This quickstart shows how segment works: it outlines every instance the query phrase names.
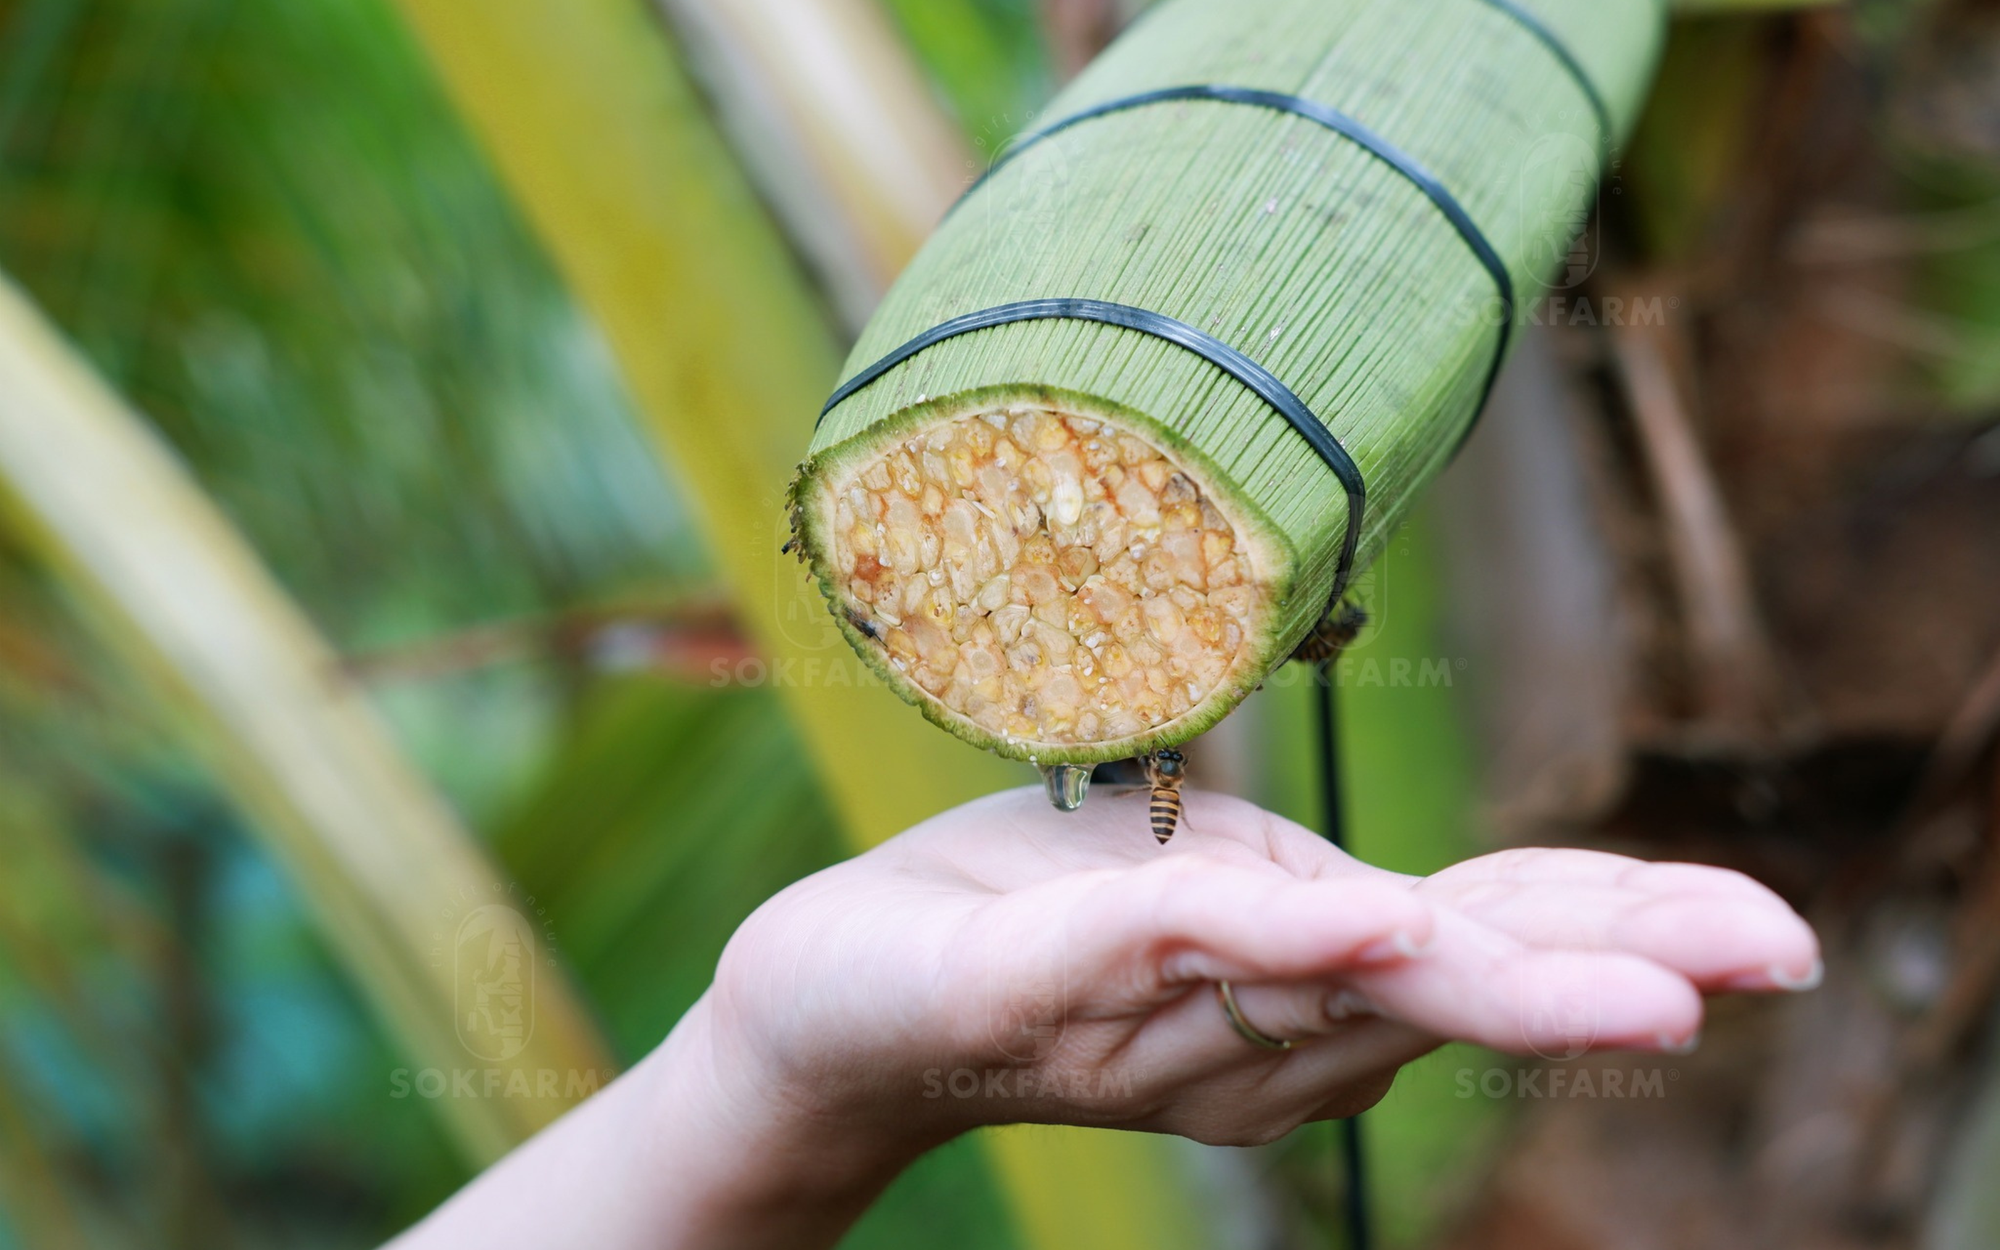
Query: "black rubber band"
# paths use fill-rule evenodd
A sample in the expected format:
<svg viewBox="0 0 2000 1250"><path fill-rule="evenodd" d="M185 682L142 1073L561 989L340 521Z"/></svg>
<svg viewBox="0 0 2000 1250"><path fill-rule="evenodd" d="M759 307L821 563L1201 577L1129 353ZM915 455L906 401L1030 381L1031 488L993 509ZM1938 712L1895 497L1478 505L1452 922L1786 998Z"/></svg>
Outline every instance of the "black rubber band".
<svg viewBox="0 0 2000 1250"><path fill-rule="evenodd" d="M1147 333L1198 353L1249 387L1284 416L1332 469L1348 494L1349 515L1331 602L1338 603L1352 573L1365 501L1365 482L1345 448L1294 393L1266 369L1227 344L1187 324L1157 312L1100 300L1055 298L1016 302L951 319L910 340L842 384L823 406L820 417L913 356L945 340L974 331L1027 320L1062 319L1094 321ZM1357 120L1325 104L1283 93L1226 85L1202 84L1158 89L1098 104L1030 133L1008 147L961 198L961 204L1003 167L1029 148L1082 122L1120 112L1173 101L1208 101L1257 107L1304 118L1347 138L1414 184L1452 225L1494 283L1502 308L1493 357L1470 419L1457 444L1462 446L1487 404L1510 346L1517 299L1509 269L1475 221L1445 186L1414 158ZM1574 58L1541 21L1508 0L1484 0L1514 18L1549 48L1577 79L1596 110L1608 146L1610 121L1599 93Z"/></svg>
<svg viewBox="0 0 2000 1250"><path fill-rule="evenodd" d="M1543 45L1562 65L1583 92L1595 116L1601 139L1601 152L1608 154L1613 146L1615 134L1609 108L1597 85L1567 46L1542 19L1513 0L1482 0L1486 4L1510 17Z"/></svg>
<svg viewBox="0 0 2000 1250"><path fill-rule="evenodd" d="M1055 298L1012 303L953 318L914 338L843 383L822 408L820 420L840 404L905 361L939 343L964 334L1018 322L1054 319L1088 321L1134 330L1169 342L1199 355L1249 388L1284 417L1332 470L1347 494L1348 510L1342 551L1336 570L1331 601L1338 602L1351 577L1365 512L1366 486L1357 464L1324 423L1274 374L1238 350L1192 326L1162 314L1127 305L1091 299Z"/></svg>
<svg viewBox="0 0 2000 1250"><path fill-rule="evenodd" d="M1495 349L1479 398L1460 444L1486 406L1511 342L1516 306L1514 285L1507 266L1463 206L1439 180L1411 156L1357 120L1325 104L1282 93L1234 86L1206 84L1165 88L1116 99L1088 108L1026 135L1005 151L967 193L968 197L1011 160L1039 142L1087 120L1159 103L1178 101L1209 101L1263 108L1304 118L1342 135L1401 174L1428 197L1452 225L1494 282L1503 308Z"/></svg>

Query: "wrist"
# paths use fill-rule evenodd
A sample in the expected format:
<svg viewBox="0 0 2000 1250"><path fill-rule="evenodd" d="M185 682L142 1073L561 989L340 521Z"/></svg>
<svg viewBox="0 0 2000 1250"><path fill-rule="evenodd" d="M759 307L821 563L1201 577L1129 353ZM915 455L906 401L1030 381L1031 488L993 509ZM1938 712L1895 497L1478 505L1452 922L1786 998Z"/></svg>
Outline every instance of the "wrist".
<svg viewBox="0 0 2000 1250"><path fill-rule="evenodd" d="M661 1197L672 1212L670 1246L726 1247L831 1245L904 1168L941 1140L901 1135L864 1107L849 1108L783 1074L769 1071L744 1039L731 1037L705 995L632 1075L643 1082L646 1123L641 1127L661 1179L672 1178Z"/></svg>

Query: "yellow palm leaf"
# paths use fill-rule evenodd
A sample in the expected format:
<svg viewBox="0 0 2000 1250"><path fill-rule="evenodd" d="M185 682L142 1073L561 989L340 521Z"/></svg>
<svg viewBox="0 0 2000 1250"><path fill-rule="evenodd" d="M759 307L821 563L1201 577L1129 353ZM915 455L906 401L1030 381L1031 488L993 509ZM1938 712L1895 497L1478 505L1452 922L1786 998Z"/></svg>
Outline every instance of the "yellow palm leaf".
<svg viewBox="0 0 2000 1250"><path fill-rule="evenodd" d="M609 1057L559 971L538 958L518 969L516 1011L497 1034L463 1027L482 969L456 957L462 926L488 918L513 927L516 954L533 954L532 922L444 802L406 762L326 644L165 445L102 383L10 283L0 278L0 513L70 589L146 690L191 722L218 773L316 914L327 940L418 1071L475 1072L474 1095L430 1100L472 1162L490 1161L560 1114L588 1086L606 1079Z"/></svg>
<svg viewBox="0 0 2000 1250"><path fill-rule="evenodd" d="M926 235L972 178L973 155L936 102L876 0L657 0L703 65L714 67L703 82L738 155L817 274L849 328L858 330Z"/></svg>
<svg viewBox="0 0 2000 1250"><path fill-rule="evenodd" d="M779 236L709 121L657 24L639 0L399 0L452 93L578 298L604 328L649 426L703 521L717 562L769 667L747 675L779 684L855 846L866 846L968 798L1030 777L937 731L863 673L794 564L777 553L787 536L782 495L840 362L837 346ZM1165 1143L1133 1135L1048 1133L998 1135L990 1142L1028 1238L1034 1246L1153 1247L1189 1244L1198 1226L1170 1173L1174 1165Z"/></svg>

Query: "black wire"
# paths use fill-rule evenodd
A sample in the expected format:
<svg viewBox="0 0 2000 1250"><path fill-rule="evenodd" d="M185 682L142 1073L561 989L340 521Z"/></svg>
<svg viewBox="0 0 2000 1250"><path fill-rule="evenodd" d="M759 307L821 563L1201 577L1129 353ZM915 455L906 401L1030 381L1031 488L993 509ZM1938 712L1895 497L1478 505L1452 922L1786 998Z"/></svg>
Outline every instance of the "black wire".
<svg viewBox="0 0 2000 1250"><path fill-rule="evenodd" d="M1367 1186L1367 1171L1362 1116L1356 1115L1336 1124L1341 1139L1346 1191L1346 1225L1348 1250L1373 1250L1372 1214Z"/></svg>
<svg viewBox="0 0 2000 1250"><path fill-rule="evenodd" d="M1322 807L1322 833L1337 849L1346 850L1348 843L1345 803L1339 774L1340 742L1338 718L1338 703L1334 690L1334 670L1338 656L1314 664L1319 740L1318 766Z"/></svg>
<svg viewBox="0 0 2000 1250"><path fill-rule="evenodd" d="M1313 665L1319 733L1318 767L1322 808L1322 832L1335 847L1347 849L1347 813L1340 773L1341 746L1337 695L1333 681L1337 656ZM1374 1242L1366 1156L1361 1117L1357 1115L1336 1123L1336 1128L1344 1174L1346 1243L1349 1250L1372 1250Z"/></svg>

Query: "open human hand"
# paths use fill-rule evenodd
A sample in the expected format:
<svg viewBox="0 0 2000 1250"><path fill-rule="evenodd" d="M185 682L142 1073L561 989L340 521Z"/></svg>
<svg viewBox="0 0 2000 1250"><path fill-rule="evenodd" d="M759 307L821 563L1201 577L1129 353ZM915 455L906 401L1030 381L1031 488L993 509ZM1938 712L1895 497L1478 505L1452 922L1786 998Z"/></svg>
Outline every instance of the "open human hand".
<svg viewBox="0 0 2000 1250"><path fill-rule="evenodd" d="M1216 1144L1268 1142L1306 1121L1352 1115L1382 1097L1397 1068L1451 1038L1509 1051L1569 1055L1585 1047L1684 1051L1698 1035L1704 992L1803 989L1818 981L1818 945L1809 927L1771 891L1735 872L1575 850L1516 850L1485 856L1421 879L1363 865L1310 832L1235 798L1190 793L1183 830L1163 849L1147 830L1144 793L1099 794L1078 814L1054 813L1038 790L1020 790L969 803L776 895L740 929L723 958L708 1004L714 1034L760 1092L916 1152L977 1124L1020 1121L1089 1124L1175 1133ZM1215 987L1227 980L1251 1034L1293 1043L1284 1051L1262 1048L1232 1026Z"/></svg>
<svg viewBox="0 0 2000 1250"><path fill-rule="evenodd" d="M1805 989L1819 979L1818 944L1808 927L1774 894L1736 873L1580 851L1510 851L1473 860L1428 878L1405 877L1360 864L1307 831L1233 798L1192 793L1180 833L1163 849L1148 830L1145 794L1099 794L1080 814L1055 813L1037 790L995 795L943 814L865 854L794 884L761 907L730 941L710 990L645 1062L477 1179L397 1243L397 1250L430 1250L493 1241L617 1250L790 1250L831 1245L902 1168L930 1148L976 1125L1022 1121L1140 1128L1233 1145L1267 1141L1308 1120L1355 1114L1381 1097L1399 1066L1453 1037L1512 1051L1614 1047L1677 1051L1693 1043L1706 992ZM1230 981L1243 1026L1233 1025L1215 986Z"/></svg>

